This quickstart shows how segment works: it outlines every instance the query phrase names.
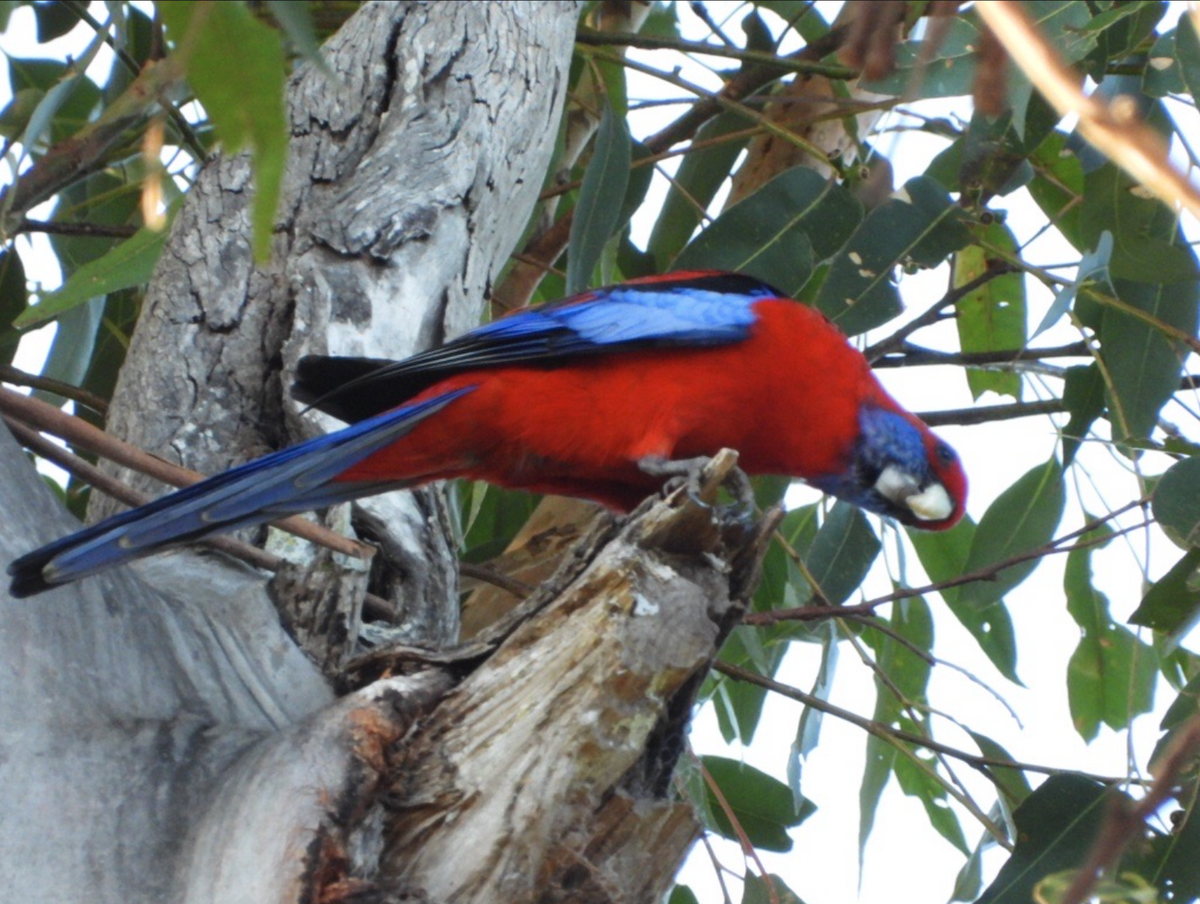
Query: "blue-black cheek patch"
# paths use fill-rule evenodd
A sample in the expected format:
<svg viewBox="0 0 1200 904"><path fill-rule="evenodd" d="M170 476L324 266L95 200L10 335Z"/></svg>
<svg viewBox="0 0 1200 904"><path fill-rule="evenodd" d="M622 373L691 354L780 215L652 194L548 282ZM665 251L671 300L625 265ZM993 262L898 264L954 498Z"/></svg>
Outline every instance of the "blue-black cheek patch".
<svg viewBox="0 0 1200 904"><path fill-rule="evenodd" d="M932 479L921 432L909 420L894 412L871 406L864 407L859 417L860 434L854 446L849 465L845 471L810 480L810 484L825 493L847 501L866 510L888 516L901 517L909 514L875 490L875 484L883 470L890 465L898 467L916 477L922 486Z"/></svg>

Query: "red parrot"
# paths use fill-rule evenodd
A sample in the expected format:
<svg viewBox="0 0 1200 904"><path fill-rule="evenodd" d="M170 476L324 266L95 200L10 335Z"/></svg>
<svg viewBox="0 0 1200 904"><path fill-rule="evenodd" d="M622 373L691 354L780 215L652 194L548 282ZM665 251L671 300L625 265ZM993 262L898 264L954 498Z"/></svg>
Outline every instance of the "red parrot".
<svg viewBox="0 0 1200 904"><path fill-rule="evenodd" d="M963 516L966 478L954 451L884 391L864 358L822 314L747 276L700 270L639 279L517 312L401 362L313 356L300 360L293 396L353 425L337 432L276 452L68 536L17 559L9 567L12 596L25 597L186 541L397 488L460 476L538 492L583 497L626 512L661 487L672 462L712 455L724 447L736 449L746 473L795 476L830 494L909 525L935 530L949 528Z"/></svg>

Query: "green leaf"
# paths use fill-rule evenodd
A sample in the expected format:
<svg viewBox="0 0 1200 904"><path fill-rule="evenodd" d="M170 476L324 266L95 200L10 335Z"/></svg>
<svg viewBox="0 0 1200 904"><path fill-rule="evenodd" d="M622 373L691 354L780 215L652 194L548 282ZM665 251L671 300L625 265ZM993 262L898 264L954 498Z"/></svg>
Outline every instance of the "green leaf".
<svg viewBox="0 0 1200 904"><path fill-rule="evenodd" d="M1105 305L1099 332L1101 357L1107 368L1112 385L1107 397L1114 433L1120 442L1148 437L1157 425L1160 408L1176 393L1187 349L1182 342L1169 338L1156 326L1128 313ZM1156 284L1115 280L1114 291L1122 302L1190 335L1195 333L1200 289L1195 281Z"/></svg>
<svg viewBox="0 0 1200 904"><path fill-rule="evenodd" d="M313 61L325 71L331 72L320 53L320 46L317 39L308 5L304 3L297 3L292 0L265 0L265 5L273 18L281 26L289 41L304 57Z"/></svg>
<svg viewBox="0 0 1200 904"><path fill-rule="evenodd" d="M474 563L485 562L501 554L528 520L540 500L540 496L518 491L508 490L481 482L473 485L469 500L471 511L462 513L461 521L467 527L463 542L463 559Z"/></svg>
<svg viewBox="0 0 1200 904"><path fill-rule="evenodd" d="M936 182L926 177L917 177L886 202L872 210L834 260L817 299L817 307L848 334L853 335L883 324L900 313L902 307L892 276L896 266L932 267L940 263L950 254L968 244L970 236L963 224L963 212Z"/></svg>
<svg viewBox="0 0 1200 904"><path fill-rule="evenodd" d="M1029 193L1051 222L1055 223L1065 238L1080 250L1097 247L1085 242L1081 220L1081 205L1084 189L1084 173L1080 159L1066 149L1068 136L1055 130L1039 145L1030 158L1036 172L1028 187Z"/></svg>
<svg viewBox="0 0 1200 904"><path fill-rule="evenodd" d="M713 693L719 727L726 742L736 741L747 745L752 742L760 720L767 693L766 689L750 682L733 680L721 675ZM746 668L766 677L773 677L782 661L786 645L764 645L765 633L742 625L735 629L722 647L719 657L721 661Z"/></svg>
<svg viewBox="0 0 1200 904"><path fill-rule="evenodd" d="M1183 16L1175 30L1174 56L1178 64L1178 76L1195 102L1200 96L1200 41L1190 16Z"/></svg>
<svg viewBox="0 0 1200 904"><path fill-rule="evenodd" d="M874 735L869 735L867 739L865 768L859 790L859 820L858 849L860 874L865 863L865 849L873 828L879 802L888 780L894 769L898 754L894 747Z"/></svg>
<svg viewBox="0 0 1200 904"><path fill-rule="evenodd" d="M81 20L77 11L68 4L57 2L49 3L36 3L32 5L35 18L37 38L38 43L45 43L68 34Z"/></svg>
<svg viewBox="0 0 1200 904"><path fill-rule="evenodd" d="M673 888L667 900L667 904L699 904L699 901L692 889L688 886L684 885L676 885Z"/></svg>
<svg viewBox="0 0 1200 904"><path fill-rule="evenodd" d="M1153 515L1174 543L1184 549L1200 546L1200 458L1192 457L1176 463L1162 475L1155 489L1151 505Z"/></svg>
<svg viewBox="0 0 1200 904"><path fill-rule="evenodd" d="M78 268L61 288L47 295L36 305L24 311L13 324L19 329L27 329L60 317L65 313L90 300L123 289L148 283L168 236L169 229L156 230L145 227L101 257Z"/></svg>
<svg viewBox="0 0 1200 904"><path fill-rule="evenodd" d="M861 87L865 90L885 95L905 96L914 90L918 98L950 97L970 94L974 84L978 57L975 50L980 44L980 30L977 16L972 12L954 16L934 47L911 41L901 42L896 49L896 65L894 71L883 79L872 81L862 80Z"/></svg>
<svg viewBox="0 0 1200 904"><path fill-rule="evenodd" d="M1126 56L1136 50L1143 40L1153 34L1156 25L1161 19L1166 9L1166 2L1140 2L1113 6L1093 17L1083 29L1083 33L1096 35L1098 46L1092 57L1097 63Z"/></svg>
<svg viewBox="0 0 1200 904"><path fill-rule="evenodd" d="M1032 792L1031 788L1022 769L1018 767L1007 768L994 766L989 766L989 772L1004 796L1004 804L1011 809L1021 804ZM992 759L1018 762L1004 747L986 735L967 729L969 733L983 755Z"/></svg>
<svg viewBox="0 0 1200 904"><path fill-rule="evenodd" d="M930 661L917 654L915 650L930 651L933 645L934 629L932 614L926 601L921 596L898 600L893 606L892 617L889 624L891 636L878 632L870 632L865 636L876 650L879 669L889 679L886 686L877 675L875 680L876 692L875 720L895 727L901 714L901 701L897 700L892 689L898 690L909 703L920 703L926 701L926 690L932 667ZM911 646L898 642L896 638L907 641Z"/></svg>
<svg viewBox="0 0 1200 904"><path fill-rule="evenodd" d="M972 572L993 566L1012 557L1038 549L1051 540L1061 518L1065 503L1062 469L1055 458L1051 458L1046 464L1035 467L1020 478L994 501L980 521L974 536L965 571ZM995 580L977 581L962 587L959 596L959 603L982 607L999 600L1028 576L1036 566L1037 560L1031 559L1000 570Z"/></svg>
<svg viewBox="0 0 1200 904"><path fill-rule="evenodd" d="M616 116L610 107L606 106L596 138L592 157L585 173L571 224L566 289L569 296L587 289L607 242L617 230L629 180L632 146L624 121Z"/></svg>
<svg viewBox="0 0 1200 904"><path fill-rule="evenodd" d="M1089 365L1078 365L1067 368L1062 399L1066 411L1070 414L1070 418L1062 433L1064 468L1070 465L1092 424L1104 412L1105 384L1098 365L1094 362Z"/></svg>
<svg viewBox="0 0 1200 904"><path fill-rule="evenodd" d="M650 156L650 152L642 142L634 140L631 143L631 165L625 195L617 218L619 227L623 227L637 211L644 201L653 179L654 172L653 167L648 165L634 166L638 161Z"/></svg>
<svg viewBox="0 0 1200 904"><path fill-rule="evenodd" d="M58 328L42 371L43 376L71 385L79 385L86 373L90 363L97 333L101 323L104 307L104 297L95 297L59 316ZM62 404L62 399L49 392L37 390L35 396L53 404Z"/></svg>
<svg viewBox="0 0 1200 904"><path fill-rule="evenodd" d="M933 532L909 528L905 531L916 551L922 566L933 583L942 583L962 575L966 569L966 564L976 528L975 523L968 517L964 517L954 528L944 531ZM946 587L939 592L947 601L957 597L959 587Z"/></svg>
<svg viewBox="0 0 1200 904"><path fill-rule="evenodd" d="M1082 249L1097 248L1103 231L1113 232L1114 244L1109 269L1115 280L1170 283L1194 280L1200 271L1194 255L1186 246L1176 240L1178 233L1176 216L1165 204L1147 194L1131 177L1110 162L1085 174L1080 217Z"/></svg>
<svg viewBox="0 0 1200 904"><path fill-rule="evenodd" d="M1161 98L1169 94L1178 94L1186 90L1178 57L1180 51L1177 45L1177 29L1173 29L1157 37L1149 53L1146 66L1143 73L1141 89L1149 97ZM1184 52L1188 53L1186 46Z"/></svg>
<svg viewBox="0 0 1200 904"><path fill-rule="evenodd" d="M9 326L28 305L28 291L23 264L19 255L12 246L0 253L0 363L11 365L20 337L15 329Z"/></svg>
<svg viewBox="0 0 1200 904"><path fill-rule="evenodd" d="M912 756L896 755L894 769L899 785L906 795L919 801L924 808L930 824L941 836L965 855L969 856L970 850L960 824L952 809L946 804L947 793L945 787L929 772L919 766L917 760L932 771L937 763L931 755L913 754Z"/></svg>
<svg viewBox="0 0 1200 904"><path fill-rule="evenodd" d="M1178 636L1186 632L1200 616L1200 561L1200 548L1193 547L1187 551L1171 569L1148 589L1139 606L1129 619L1132 624L1141 625L1166 634Z"/></svg>
<svg viewBox="0 0 1200 904"><path fill-rule="evenodd" d="M723 113L710 120L697 133L693 143L706 145L686 153L673 179L647 244L647 252L653 255L660 272L667 270L671 261L687 243L700 223L703 214L729 175L733 165L749 140L748 135L733 139L719 140L730 134L747 129L754 122L741 114L733 111Z"/></svg>
<svg viewBox="0 0 1200 904"><path fill-rule="evenodd" d="M1082 636L1069 662L1067 680L1068 696L1073 722L1079 735L1089 742L1096 738L1101 722L1116 730L1126 729L1135 715L1148 711L1152 705L1154 683L1157 673L1157 656L1152 647L1139 641L1130 631L1113 623L1107 598L1092 586L1091 553L1107 544L1112 529L1102 527L1084 539L1104 538L1097 546L1077 549L1068 554L1064 578L1068 612L1080 627Z"/></svg>
<svg viewBox="0 0 1200 904"><path fill-rule="evenodd" d="M233 153L249 145L253 163L256 187L251 216L254 254L260 262L268 259L276 211L280 200L288 147L288 134L284 98L286 66L279 33L255 17L243 2L218 2L200 3L175 0L157 7L182 59L188 79L227 152ZM236 64L231 64L230 48L237 48Z"/></svg>
<svg viewBox="0 0 1200 904"><path fill-rule="evenodd" d="M800 897L776 874L770 873L765 876L761 876L748 872L744 878L743 896L740 904L804 904Z"/></svg>
<svg viewBox="0 0 1200 904"><path fill-rule="evenodd" d="M1021 349L1025 345L1026 303L1024 273L1008 273L992 279L956 303L956 319L962 351L966 353ZM1019 401L1021 396L1021 377L1015 372L968 368L965 374L974 399L978 399L987 391L1010 396ZM967 247L955 255L953 280L956 288L984 274L999 258L980 244ZM1018 252L1016 242L1010 230L1002 224L995 222L983 230L982 240L990 246L1015 256Z"/></svg>
<svg viewBox="0 0 1200 904"><path fill-rule="evenodd" d="M876 697L873 721L893 727L899 727L904 702L921 703L926 699L926 689L931 671L930 663L907 646L880 632L872 632L865 635L876 651L879 670L888 680L887 684L877 675L875 679ZM895 748L871 734L867 741L866 767L859 791L859 860L862 865L867 840L873 828L879 800L898 758ZM890 626L890 633L910 642L915 649L931 650L933 642L933 623L928 605L921 597L899 600L894 606ZM905 697L903 701L897 698L892 688L897 689Z"/></svg>
<svg viewBox="0 0 1200 904"><path fill-rule="evenodd" d="M1059 54L1069 63L1077 62L1090 54L1097 44L1096 31L1088 28L1092 18L1088 5L1069 0L1031 0L1027 6L1036 24Z"/></svg>
<svg viewBox="0 0 1200 904"><path fill-rule="evenodd" d="M795 295L812 275L814 263L832 255L850 235L861 219L862 205L844 188L823 178L808 167L795 167L777 176L752 195L725 211L682 252L673 264L673 269L718 269L742 272L763 280L786 295Z"/></svg>
<svg viewBox="0 0 1200 904"><path fill-rule="evenodd" d="M700 759L704 768L720 790L741 829L756 848L786 853L793 845L786 829L799 825L816 809L808 800L799 808L794 807L792 795L787 786L770 775L737 760L714 756L705 756ZM711 829L724 837L737 840L738 836L729 817L705 782L708 808L712 819Z"/></svg>
<svg viewBox="0 0 1200 904"><path fill-rule="evenodd" d="M831 605L841 605L860 586L881 549L881 544L861 510L845 502L839 501L834 506L815 538L806 560L807 566L823 596Z"/></svg>
<svg viewBox="0 0 1200 904"><path fill-rule="evenodd" d="M1087 778L1072 773L1050 776L1013 814L1018 834L1013 852L993 882L975 904L1028 904L1033 898L1033 887L1045 876L1083 865L1093 841L1103 822L1106 801L1110 794L1118 794Z"/></svg>
<svg viewBox="0 0 1200 904"><path fill-rule="evenodd" d="M95 85L84 73L104 44L104 35L97 34L77 61L61 67L61 75L53 85L46 86L44 94L30 113L23 132L18 140L25 156L33 155L44 144L51 145L78 129L91 113L100 95ZM18 86L14 78L14 89ZM19 68L13 65L14 72Z"/></svg>
<svg viewBox="0 0 1200 904"><path fill-rule="evenodd" d="M1062 515L1065 499L1061 468L1053 458L1044 465L1032 469L993 502L975 530L963 571L968 573L988 568L1011 557L1040 548L1051 539ZM993 663L1009 679L1016 682L1016 649L1011 619L1003 605L1003 596L1027 577L1036 566L1038 560L1031 559L999 571L995 580L977 581L963 586L946 599L953 613L972 634Z"/></svg>

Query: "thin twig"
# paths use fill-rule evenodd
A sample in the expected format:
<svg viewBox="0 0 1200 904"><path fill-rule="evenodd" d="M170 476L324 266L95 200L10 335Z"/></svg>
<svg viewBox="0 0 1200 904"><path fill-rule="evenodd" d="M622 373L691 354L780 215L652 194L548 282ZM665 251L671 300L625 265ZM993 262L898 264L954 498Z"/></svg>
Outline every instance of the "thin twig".
<svg viewBox="0 0 1200 904"><path fill-rule="evenodd" d="M40 375L31 374L10 365L0 365L0 381L15 385L19 385L54 393L62 397L82 405L102 415L107 412L108 404L107 400L79 387Z"/></svg>
<svg viewBox="0 0 1200 904"><path fill-rule="evenodd" d="M531 595L537 588L533 585L502 573L489 566L465 562L459 562L460 575L490 584L520 599L524 599Z"/></svg>
<svg viewBox="0 0 1200 904"><path fill-rule="evenodd" d="M786 72L795 72L812 75L820 75L832 80L848 80L857 76L857 71L835 63L825 63L798 55L780 57L773 53L684 40L656 35L603 33L582 29L576 33L576 43L588 46L623 46L645 49L667 50L728 58L777 70L776 75Z"/></svg>
<svg viewBox="0 0 1200 904"><path fill-rule="evenodd" d="M1115 785L1127 779L1088 773L1080 773L1076 770L996 758L968 752L920 735L893 728L845 709L801 690L731 664L719 661L713 663L713 669L735 680L746 681L848 722L884 740L892 738L950 756L976 768L990 779L989 768L1008 768L1040 774L1053 775L1067 772L1084 775L1106 785Z"/></svg>
<svg viewBox="0 0 1200 904"><path fill-rule="evenodd" d="M929 426L934 427L948 425L974 425L1019 418L1065 412L1066 407L1063 401L1056 399L998 405L978 406L970 408L944 410L932 412L921 412L918 416Z"/></svg>
<svg viewBox="0 0 1200 904"><path fill-rule="evenodd" d="M1081 341L1059 346L1043 348L1005 349L995 351L950 353L923 348L906 343L897 351L872 362L875 369L938 365L965 366L978 366L1025 361L1036 362L1051 358L1074 357L1091 359L1086 342Z"/></svg>
<svg viewBox="0 0 1200 904"><path fill-rule="evenodd" d="M863 353L867 360L872 363L888 354L899 350L910 335L923 327L931 325L945 318L944 310L956 304L960 300L998 277L1014 272L1013 268L1004 263L994 264L978 276L964 284L950 290L937 302L926 311L888 337L865 349Z"/></svg>
<svg viewBox="0 0 1200 904"><path fill-rule="evenodd" d="M84 222L60 222L36 220L23 217L14 230L14 235L25 233L41 233L53 235L90 237L127 238L134 236L140 227L134 225L104 224Z"/></svg>
<svg viewBox="0 0 1200 904"><path fill-rule="evenodd" d="M1104 537L1094 537L1067 545L1070 541L1093 531L1100 526L1128 511L1145 505L1148 500L1144 498L1127 504L1037 548L1012 556L993 564L946 580L915 588L904 588L854 606L827 606L813 605L761 612L747 613L742 622L751 625L769 625L784 621L814 621L845 616L852 613L870 615L881 605L970 583L996 580L1000 572L1021 563L1049 555L1089 548L1107 541L1110 537L1143 528L1150 522L1145 522L1122 529Z"/></svg>

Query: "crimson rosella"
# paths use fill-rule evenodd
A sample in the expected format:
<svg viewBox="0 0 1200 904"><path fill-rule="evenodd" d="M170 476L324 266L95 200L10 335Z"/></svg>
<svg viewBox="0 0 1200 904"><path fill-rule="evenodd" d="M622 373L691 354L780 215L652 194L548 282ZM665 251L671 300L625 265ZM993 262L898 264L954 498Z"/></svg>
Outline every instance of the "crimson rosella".
<svg viewBox="0 0 1200 904"><path fill-rule="evenodd" d="M712 455L724 447L736 449L746 473L796 476L829 494L906 524L934 530L951 527L962 516L967 482L954 451L884 391L864 358L823 315L744 275L702 271L640 279L514 313L401 362L313 356L300 361L294 396L352 425L253 461L32 551L9 565L12 596L25 597L180 543L383 491L449 478L483 479L502 486L580 497L626 512L664 484L663 463Z"/></svg>

